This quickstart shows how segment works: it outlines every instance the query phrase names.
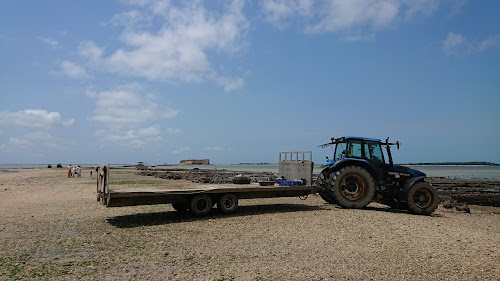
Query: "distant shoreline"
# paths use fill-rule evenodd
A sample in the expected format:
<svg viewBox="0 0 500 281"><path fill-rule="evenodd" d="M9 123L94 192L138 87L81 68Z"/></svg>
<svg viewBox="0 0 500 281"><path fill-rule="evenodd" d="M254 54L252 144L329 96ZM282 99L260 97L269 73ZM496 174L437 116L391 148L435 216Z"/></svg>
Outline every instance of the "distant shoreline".
<svg viewBox="0 0 500 281"><path fill-rule="evenodd" d="M411 163L402 164L400 165L405 165L424 166L500 166L500 164L498 164L490 162L439 162L435 163Z"/></svg>

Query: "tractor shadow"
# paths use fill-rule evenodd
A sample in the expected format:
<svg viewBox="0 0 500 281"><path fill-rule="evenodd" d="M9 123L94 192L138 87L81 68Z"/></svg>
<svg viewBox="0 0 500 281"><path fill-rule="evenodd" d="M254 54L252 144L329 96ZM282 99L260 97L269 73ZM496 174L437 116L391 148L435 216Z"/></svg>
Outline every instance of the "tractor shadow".
<svg viewBox="0 0 500 281"><path fill-rule="evenodd" d="M374 206L367 206L362 209L363 210L369 210L373 211L382 212L393 213L410 215L415 216L419 216L438 217L442 217L442 215L438 214L435 213L435 212L429 215L423 215L415 214L407 210L402 209L398 209L382 206L384 207ZM342 209L344 209L342 207L338 206L336 207Z"/></svg>
<svg viewBox="0 0 500 281"><path fill-rule="evenodd" d="M131 228L145 226L151 226L196 221L200 221L218 219L223 219L231 217L237 217L256 216L265 214L302 212L328 210L330 209L320 206L313 206L297 204L272 204L268 205L259 205L239 206L235 212L231 214L221 214L215 207L206 217L196 217L188 212L171 211L147 213L142 213L111 217L106 218L107 223L119 228Z"/></svg>

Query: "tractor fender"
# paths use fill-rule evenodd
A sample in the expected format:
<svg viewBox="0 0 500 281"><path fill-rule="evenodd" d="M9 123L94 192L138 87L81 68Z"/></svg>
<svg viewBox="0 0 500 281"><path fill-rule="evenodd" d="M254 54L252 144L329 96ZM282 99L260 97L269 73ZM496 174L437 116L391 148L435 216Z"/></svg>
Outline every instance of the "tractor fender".
<svg viewBox="0 0 500 281"><path fill-rule="evenodd" d="M405 202L407 201L408 193L413 186L417 183L419 182L423 182L425 180L425 176L419 176L421 177L416 177L408 179L403 186L399 195L399 201L401 202Z"/></svg>
<svg viewBox="0 0 500 281"><path fill-rule="evenodd" d="M367 160L355 158L342 158L336 162L332 165L330 165L324 168L321 172L328 176L332 173L339 171L343 168L349 166L357 166L367 170L375 180L376 176L372 168Z"/></svg>
<svg viewBox="0 0 500 281"><path fill-rule="evenodd" d="M339 170L347 166L358 166L363 168L369 172L372 176L372 177L377 178L371 166L368 161L364 159L354 158L343 158L341 159L335 163L336 164L330 167L335 168L335 170Z"/></svg>

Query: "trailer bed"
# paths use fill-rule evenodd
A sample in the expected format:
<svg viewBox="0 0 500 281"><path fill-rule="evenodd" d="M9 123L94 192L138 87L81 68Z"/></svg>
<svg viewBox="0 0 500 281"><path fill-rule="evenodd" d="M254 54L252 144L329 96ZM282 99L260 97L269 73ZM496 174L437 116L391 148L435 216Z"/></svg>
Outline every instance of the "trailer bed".
<svg viewBox="0 0 500 281"><path fill-rule="evenodd" d="M105 203L106 207L132 206L139 205L164 204L170 204L187 203L191 197L200 194L207 194L213 196L217 196L229 193L233 194L239 199L269 198L276 197L289 197L306 196L313 193L314 186L270 186L264 187L252 184L252 185L241 187L237 187L233 185L199 185L192 189L173 189L165 190L142 188L131 188L116 190L109 190L106 195L107 199Z"/></svg>

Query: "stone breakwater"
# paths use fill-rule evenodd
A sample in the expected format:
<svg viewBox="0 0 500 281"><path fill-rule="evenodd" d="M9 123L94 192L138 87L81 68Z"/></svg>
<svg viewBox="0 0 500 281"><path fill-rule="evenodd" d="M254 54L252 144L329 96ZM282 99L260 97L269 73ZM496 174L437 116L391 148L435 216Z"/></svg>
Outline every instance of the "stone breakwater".
<svg viewBox="0 0 500 281"><path fill-rule="evenodd" d="M441 202L450 201L455 201L458 203L465 203L477 205L492 206L500 207L500 181L496 180L482 180L478 179L470 180L441 178L437 177L430 177L426 179L437 189L440 196ZM177 170L173 169L165 171L143 171L139 173L144 176L152 176L164 179L175 180L187 180L195 183L218 184L227 184L232 183L232 178L237 175L242 174L250 177L252 182L266 181L275 179L275 175L270 172L252 172L202 169L186 170Z"/></svg>
<svg viewBox="0 0 500 281"><path fill-rule="evenodd" d="M475 179L471 180L431 177L426 180L431 183L437 190L440 196L441 202L444 202L449 200L458 202L459 203L466 203L476 205L493 206L500 207L500 181L496 180L485 180Z"/></svg>
<svg viewBox="0 0 500 281"><path fill-rule="evenodd" d="M187 180L191 181L195 183L218 184L228 184L233 182L233 177L242 174L251 178L251 182L267 181L270 179L274 178L274 174L270 172L251 173L236 171L210 170L194 169L196 170L180 170L158 171L144 171L140 172L141 175L146 176L152 176L164 179L175 180Z"/></svg>

